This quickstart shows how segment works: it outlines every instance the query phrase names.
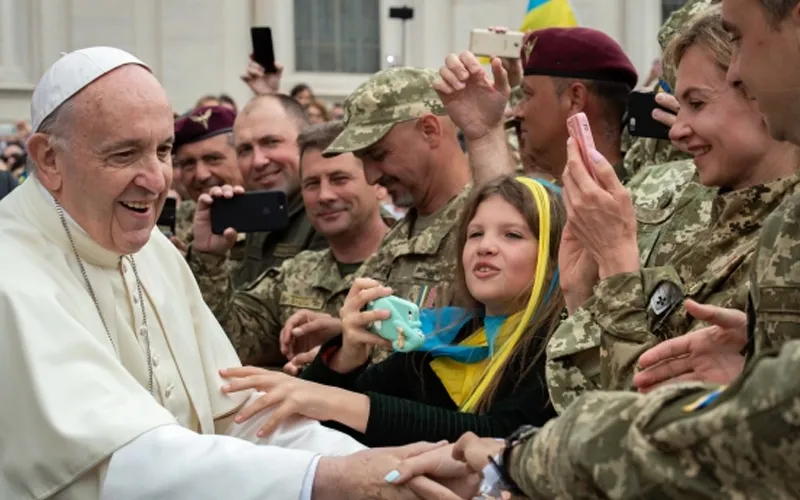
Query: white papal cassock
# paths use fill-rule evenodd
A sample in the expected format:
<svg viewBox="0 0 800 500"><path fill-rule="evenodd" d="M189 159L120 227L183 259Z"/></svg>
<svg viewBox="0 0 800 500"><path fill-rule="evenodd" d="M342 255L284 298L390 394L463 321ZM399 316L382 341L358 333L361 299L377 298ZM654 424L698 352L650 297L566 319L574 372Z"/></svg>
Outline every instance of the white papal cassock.
<svg viewBox="0 0 800 500"><path fill-rule="evenodd" d="M32 177L0 203L0 480L0 498L115 499L290 499L308 495L318 455L345 455L363 448L350 438L305 419L284 426L269 439L257 439L254 434L264 417L245 426L229 425L231 415L243 404L248 394L224 395L218 369L240 365L237 356L217 321L203 301L193 277L182 256L157 229L146 246L133 258L143 286L152 356L155 399L147 390L149 377L139 298L130 258L101 248L68 216L68 225L115 344L110 343L52 199L37 180Z"/></svg>

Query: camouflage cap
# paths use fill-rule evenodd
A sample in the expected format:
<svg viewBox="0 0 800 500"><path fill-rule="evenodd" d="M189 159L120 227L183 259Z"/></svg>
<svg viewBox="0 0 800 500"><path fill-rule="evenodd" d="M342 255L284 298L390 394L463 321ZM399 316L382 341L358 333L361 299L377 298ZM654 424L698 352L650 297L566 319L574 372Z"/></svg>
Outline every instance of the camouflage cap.
<svg viewBox="0 0 800 500"><path fill-rule="evenodd" d="M409 68L390 68L377 73L353 91L344 102L344 130L322 154L326 157L362 150L374 144L383 138L395 124L414 119L427 114L441 116L447 113L438 95L432 86L439 73L432 70Z"/></svg>

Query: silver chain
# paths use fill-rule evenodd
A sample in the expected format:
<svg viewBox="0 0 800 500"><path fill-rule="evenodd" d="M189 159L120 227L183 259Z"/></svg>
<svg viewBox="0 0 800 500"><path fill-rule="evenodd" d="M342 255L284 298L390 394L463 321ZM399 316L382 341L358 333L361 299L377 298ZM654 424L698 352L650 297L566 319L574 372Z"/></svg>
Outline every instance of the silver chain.
<svg viewBox="0 0 800 500"><path fill-rule="evenodd" d="M94 304L102 323L108 338L117 354L120 354L108 327L102 312L94 290L88 277L86 270L77 250L73 237L67 223L63 208L57 201L55 204L61 223L65 230L74 254L76 258L88 292ZM148 391L154 396L154 378L152 356L143 291L142 285L139 277L134 258L129 256L136 282L139 301L141 305L142 319L142 333L145 339L146 347L146 353L148 372Z"/></svg>

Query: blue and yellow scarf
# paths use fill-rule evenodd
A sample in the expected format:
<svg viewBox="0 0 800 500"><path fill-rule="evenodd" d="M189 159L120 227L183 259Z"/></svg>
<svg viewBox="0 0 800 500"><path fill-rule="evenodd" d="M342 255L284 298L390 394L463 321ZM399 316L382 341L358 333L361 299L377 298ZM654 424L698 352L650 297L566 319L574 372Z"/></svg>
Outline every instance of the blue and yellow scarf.
<svg viewBox="0 0 800 500"><path fill-rule="evenodd" d="M453 307L421 311L422 331L429 335L421 350L436 358L430 364L453 400L463 412L473 412L489 385L521 340L528 324L536 311L547 302L558 285L559 277L557 270L545 291L545 284L549 259L551 222L550 206L547 188L559 194L560 188L546 181L517 176L518 181L530 189L536 204L539 218L538 257L531 294L525 309L510 316L498 316L484 317L482 327L456 345L451 344L467 322L474 318L473 314L461 308Z"/></svg>

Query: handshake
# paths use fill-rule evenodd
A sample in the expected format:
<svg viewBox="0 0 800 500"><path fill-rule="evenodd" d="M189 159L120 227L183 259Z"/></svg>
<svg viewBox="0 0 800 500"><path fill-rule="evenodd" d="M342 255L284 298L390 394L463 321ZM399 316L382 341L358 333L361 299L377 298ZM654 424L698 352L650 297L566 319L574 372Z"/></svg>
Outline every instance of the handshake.
<svg viewBox="0 0 800 500"><path fill-rule="evenodd" d="M340 458L326 457L320 461L314 484L314 499L347 498L419 499L428 500L467 500L475 498L512 498L508 492L492 497L482 493L482 472L489 463L489 458L502 453L505 444L502 440L490 438L480 438L468 432L455 444L441 443L417 443L403 447L371 449Z"/></svg>

